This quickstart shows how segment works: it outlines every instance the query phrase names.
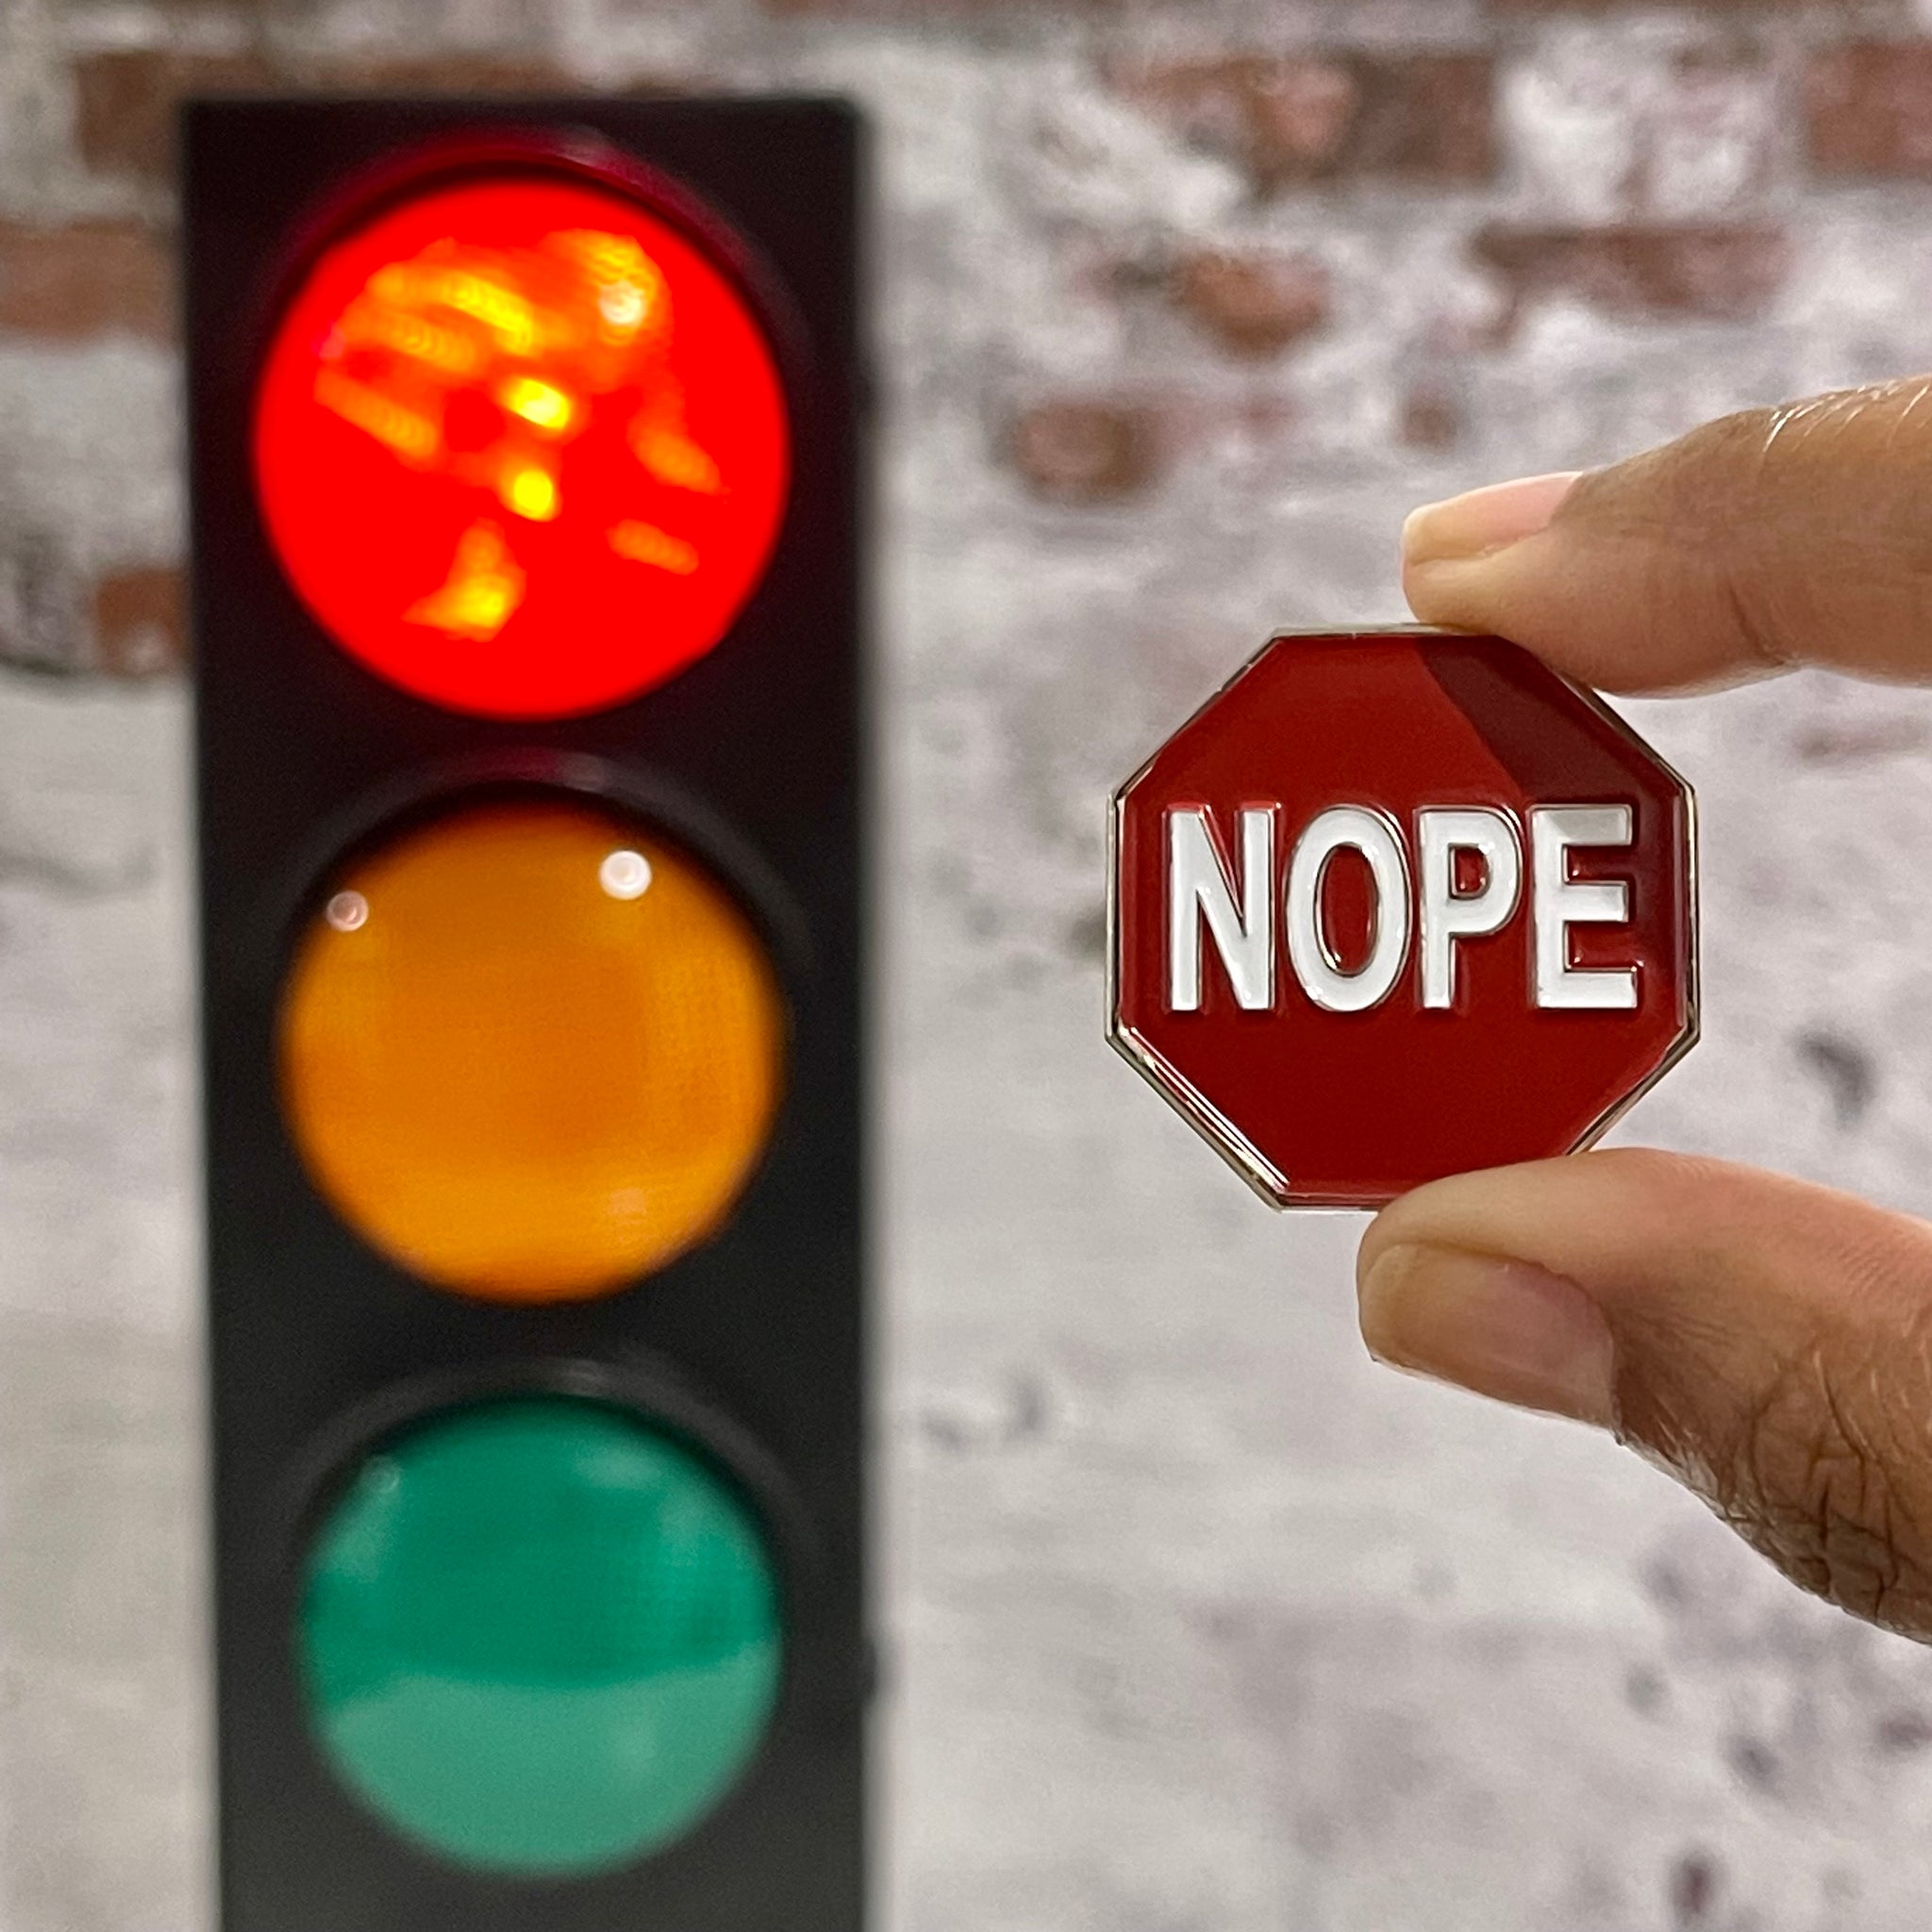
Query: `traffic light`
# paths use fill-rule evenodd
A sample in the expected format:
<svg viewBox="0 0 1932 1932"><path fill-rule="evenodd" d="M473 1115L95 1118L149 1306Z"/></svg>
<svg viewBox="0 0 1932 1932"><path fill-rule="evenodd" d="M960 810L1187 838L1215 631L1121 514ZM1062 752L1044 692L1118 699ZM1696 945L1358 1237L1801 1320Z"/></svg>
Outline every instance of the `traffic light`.
<svg viewBox="0 0 1932 1932"><path fill-rule="evenodd" d="M221 1893L225 1932L858 1931L864 1898L865 1481L863 384L858 246L862 131L836 101L199 102L183 139L197 681Z"/></svg>

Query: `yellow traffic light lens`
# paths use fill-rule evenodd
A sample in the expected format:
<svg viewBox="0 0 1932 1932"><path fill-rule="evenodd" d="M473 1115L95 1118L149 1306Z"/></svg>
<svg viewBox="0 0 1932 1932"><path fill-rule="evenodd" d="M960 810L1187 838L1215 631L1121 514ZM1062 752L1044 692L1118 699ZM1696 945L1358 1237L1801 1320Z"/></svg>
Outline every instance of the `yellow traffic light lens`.
<svg viewBox="0 0 1932 1932"><path fill-rule="evenodd" d="M344 869L297 945L281 1012L280 1064L285 1116L316 1186L362 1237L420 1276L460 1292L502 1302L550 1302L609 1293L669 1262L712 1233L730 1211L765 1148L780 1093L784 1043L782 997L766 948L733 897L688 855L627 819L587 804L546 799L479 805L409 833Z"/></svg>

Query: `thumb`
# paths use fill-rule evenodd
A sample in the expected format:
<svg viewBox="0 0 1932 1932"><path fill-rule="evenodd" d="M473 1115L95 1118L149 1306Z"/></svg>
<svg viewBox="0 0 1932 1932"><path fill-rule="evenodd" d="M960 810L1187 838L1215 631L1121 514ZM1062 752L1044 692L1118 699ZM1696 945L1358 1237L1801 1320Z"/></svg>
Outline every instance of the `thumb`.
<svg viewBox="0 0 1932 1932"><path fill-rule="evenodd" d="M1703 426L1674 443L1601 471L1502 484L1416 511L1404 531L1405 590L1419 619L1454 629L1497 633L1529 648L1561 671L1601 688L1628 691L1725 681L1806 660L1892 678L1932 674L1932 381L1915 380L1834 393L1798 404L1743 412Z"/></svg>
<svg viewBox="0 0 1932 1932"><path fill-rule="evenodd" d="M1472 1174L1430 1185L1392 1205L1370 1226L1357 1261L1362 1333L1383 1360L1507 1401L1602 1425L1684 1482L1794 1581L1856 1614L1917 1638L1932 1640L1932 1225L1819 1188L1726 1164L1623 1149Z"/></svg>

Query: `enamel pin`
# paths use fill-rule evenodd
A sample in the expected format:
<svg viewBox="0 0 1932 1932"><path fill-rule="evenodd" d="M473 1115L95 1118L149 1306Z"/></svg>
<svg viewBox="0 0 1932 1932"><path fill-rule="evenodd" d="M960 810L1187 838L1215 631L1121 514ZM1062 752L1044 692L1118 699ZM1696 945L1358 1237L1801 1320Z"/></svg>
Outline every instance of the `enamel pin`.
<svg viewBox="0 0 1932 1932"><path fill-rule="evenodd" d="M1606 705L1507 641L1409 630L1278 636L1186 724L1113 797L1110 822L1109 1032L1113 1043L1256 1189L1277 1207L1374 1208L1432 1177L1585 1149L1694 1043L1698 1026L1693 798L1689 787Z"/></svg>

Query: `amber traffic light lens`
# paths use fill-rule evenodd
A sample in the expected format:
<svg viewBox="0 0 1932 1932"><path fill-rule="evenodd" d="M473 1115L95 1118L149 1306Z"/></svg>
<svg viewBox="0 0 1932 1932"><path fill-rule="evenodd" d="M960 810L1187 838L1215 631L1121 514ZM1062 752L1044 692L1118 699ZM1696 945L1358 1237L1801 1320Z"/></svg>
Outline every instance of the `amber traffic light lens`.
<svg viewBox="0 0 1932 1932"><path fill-rule="evenodd" d="M494 1301L548 1302L608 1293L667 1263L712 1233L731 1210L765 1147L779 1096L785 1039L781 995L765 945L731 894L690 856L630 820L582 803L542 800L479 805L408 833L343 870L300 940L285 991L279 1050L284 1108L295 1141L319 1190L358 1233L410 1271L441 1286Z"/></svg>
<svg viewBox="0 0 1932 1932"><path fill-rule="evenodd" d="M404 199L322 250L280 320L261 373L255 425L256 477L268 532L291 584L335 641L379 674L421 697L464 711L529 719L600 709L648 690L718 644L762 577L775 543L789 489L791 448L786 401L773 351L740 286L686 235L625 194L555 175L474 179Z"/></svg>

